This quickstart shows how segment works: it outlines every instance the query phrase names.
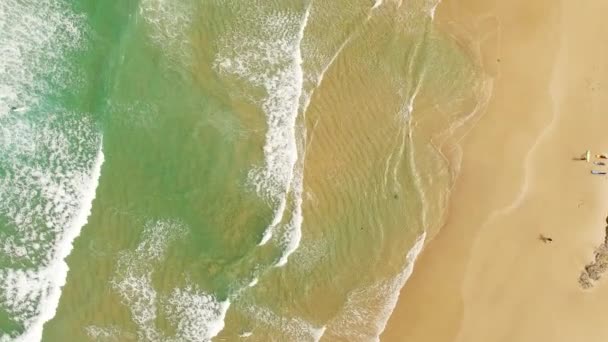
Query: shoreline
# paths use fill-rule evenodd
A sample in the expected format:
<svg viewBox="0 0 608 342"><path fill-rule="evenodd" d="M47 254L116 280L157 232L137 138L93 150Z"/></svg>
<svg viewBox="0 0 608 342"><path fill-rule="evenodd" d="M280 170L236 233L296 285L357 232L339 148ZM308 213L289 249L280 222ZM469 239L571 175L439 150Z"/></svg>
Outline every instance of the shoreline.
<svg viewBox="0 0 608 342"><path fill-rule="evenodd" d="M600 114L608 103L608 96L601 86L602 76L608 76L608 69L602 62L608 51L596 44L603 36L600 13L608 7L598 1L579 7L562 0L558 5L547 0L531 4L519 0L494 6L473 0L444 0L437 8L438 25L474 54L478 46L481 67L495 82L487 108L469 132L458 144L463 151L461 164L450 197L444 226L428 242L417 261L412 275L401 291L400 298L381 338L385 341L534 341L540 339L554 341L569 341L581 339L602 341L608 339L608 330L601 325L601 304L608 301L607 285L600 279L591 290L583 290L579 283L580 274L594 259L595 250L604 242L608 197L600 195L608 189L606 178L589 175L590 164L571 160L588 149L600 152L606 147L600 127L608 125L608 118ZM539 240L540 233L555 240L550 245Z"/></svg>

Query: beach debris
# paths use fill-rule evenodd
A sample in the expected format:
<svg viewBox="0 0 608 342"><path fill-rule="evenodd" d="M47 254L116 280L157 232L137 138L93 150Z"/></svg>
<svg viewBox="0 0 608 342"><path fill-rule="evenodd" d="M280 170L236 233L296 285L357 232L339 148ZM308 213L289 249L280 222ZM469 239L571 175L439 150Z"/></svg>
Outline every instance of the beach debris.
<svg viewBox="0 0 608 342"><path fill-rule="evenodd" d="M604 166L607 164L604 162L597 161L593 163L596 165L600 166Z"/></svg>
<svg viewBox="0 0 608 342"><path fill-rule="evenodd" d="M608 159L608 154L598 154L597 153L596 158L603 159Z"/></svg>
<svg viewBox="0 0 608 342"><path fill-rule="evenodd" d="M542 234L540 234L539 237L540 240L545 243L549 243L553 242L553 239L550 237L546 236Z"/></svg>
<svg viewBox="0 0 608 342"><path fill-rule="evenodd" d="M605 175L608 173L604 171L592 170L591 170L591 174L598 175Z"/></svg>

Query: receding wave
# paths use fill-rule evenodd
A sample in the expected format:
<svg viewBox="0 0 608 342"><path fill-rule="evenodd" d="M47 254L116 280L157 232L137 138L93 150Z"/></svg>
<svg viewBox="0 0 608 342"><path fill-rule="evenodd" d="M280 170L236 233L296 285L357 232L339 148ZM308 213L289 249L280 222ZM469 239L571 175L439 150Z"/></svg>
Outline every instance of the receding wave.
<svg viewBox="0 0 608 342"><path fill-rule="evenodd" d="M328 323L325 334L330 339L342 339L350 341L369 341L374 340L379 341L379 336L383 332L387 322L397 302L401 290L413 272L415 262L423 247L427 233L423 233L417 239L413 247L407 254L404 269L394 277L354 290L349 294L342 310L337 316Z"/></svg>
<svg viewBox="0 0 608 342"><path fill-rule="evenodd" d="M0 163L7 169L6 175L0 178L0 190L3 198L0 207L0 215L7 224L7 230L0 233L3 264L11 265L0 269L0 308L8 314L11 320L23 328L21 332L5 332L1 339L7 340L11 337L21 336L16 340L37 340L41 338L43 324L54 316L59 300L61 287L65 284L68 268L64 261L71 251L73 241L87 221L91 208L104 157L101 148L101 139L95 137L86 127L68 133L77 134L84 140L89 134L90 144L99 144L97 151L70 144L62 133L43 129L41 136L34 135L30 137L40 144L48 143L52 151L37 147L32 155L28 153L29 158L5 160L11 154L0 151L4 158ZM69 155L70 147L85 153L79 156ZM52 155L50 161L39 154ZM56 166L50 169L45 163L49 162ZM37 163L35 157L41 158L42 164Z"/></svg>
<svg viewBox="0 0 608 342"><path fill-rule="evenodd" d="M282 339L292 341L307 341L316 342L322 337L326 327L315 327L315 325L299 317L290 317L282 316L265 307L257 306L251 306L244 309L247 313L255 317L261 325L272 331ZM255 336L259 339L265 338L258 335L257 337L254 332L249 334Z"/></svg>
<svg viewBox="0 0 608 342"><path fill-rule="evenodd" d="M284 246L284 253L276 266L281 266L285 264L289 255L296 249L299 241L302 220L301 207L301 194L302 172L296 169L296 162L303 154L297 147L297 138L303 132L296 132L296 125L303 88L302 56L300 46L308 19L309 8L303 14L287 12L265 14L254 11L259 17L259 24L254 29L260 36L244 40L246 32L237 32L225 37L215 63L218 71L222 74L236 76L265 91L265 96L254 100L262 109L266 117L267 129L264 147L264 161L262 166L254 168L249 174L251 182L259 195L270 201L275 207L274 217L260 241L261 246L272 238L275 229L285 220L285 211L289 205L292 209L291 218L286 224L287 230L278 241ZM293 203L288 203L290 195Z"/></svg>
<svg viewBox="0 0 608 342"><path fill-rule="evenodd" d="M99 341L146 341L273 340L300 341L338 340L373 341L381 334L426 240L440 224L453 172L441 149L474 115L463 116L463 109L469 108L474 74L468 58L431 26L438 0L259 2L241 0L177 1L164 0L114 1L110 5L48 0L32 4L18 0L0 2L0 42L0 228L0 318L0 340L36 340L42 337L42 326L57 312L58 318L45 325L45 338L74 332L76 339ZM64 260L90 213L105 153L107 159L90 230L78 245L85 260L70 259L72 283L65 287L61 308L57 306L68 268ZM72 306L91 296L91 304L72 311ZM83 277L95 277L96 282L78 282ZM91 14L91 18L74 13L75 9ZM96 83L82 88L83 81Z"/></svg>
<svg viewBox="0 0 608 342"><path fill-rule="evenodd" d="M134 250L128 250L121 253L117 263L115 276L111 283L113 288L120 296L131 313L131 318L137 327L136 335L140 341L208 341L222 330L226 313L230 305L228 300L220 301L213 295L205 292L195 285L175 286L170 293L161 293L155 288L152 277L155 272L162 269L161 265L166 259L166 252L172 242L183 238L187 232L186 227L178 220L159 220L146 223L139 243ZM170 337L157 327L156 320L161 315L167 318L173 325L175 329L175 335Z"/></svg>
<svg viewBox="0 0 608 342"><path fill-rule="evenodd" d="M8 318L8 330L0 331L0 341L7 341L12 339L26 341L41 340L43 324L54 316L68 271L65 259L70 253L73 241L87 222L104 158L102 150L102 138L95 124L87 113L76 112L58 104L57 97L75 82L74 70L65 59L65 55L80 50L85 33L84 19L73 11L69 5L59 0L45 0L34 2L8 0L0 3L0 22L3 32L0 37L0 144L0 221L4 228L0 233L0 314Z"/></svg>

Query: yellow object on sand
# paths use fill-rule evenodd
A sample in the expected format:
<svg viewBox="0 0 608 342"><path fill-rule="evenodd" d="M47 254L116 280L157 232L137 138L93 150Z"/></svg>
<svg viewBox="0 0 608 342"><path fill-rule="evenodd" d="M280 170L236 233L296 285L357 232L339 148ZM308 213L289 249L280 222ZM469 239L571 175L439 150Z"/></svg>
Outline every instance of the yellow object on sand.
<svg viewBox="0 0 608 342"><path fill-rule="evenodd" d="M585 155L585 159L588 163L590 160L591 156L591 152L588 150L587 150Z"/></svg>

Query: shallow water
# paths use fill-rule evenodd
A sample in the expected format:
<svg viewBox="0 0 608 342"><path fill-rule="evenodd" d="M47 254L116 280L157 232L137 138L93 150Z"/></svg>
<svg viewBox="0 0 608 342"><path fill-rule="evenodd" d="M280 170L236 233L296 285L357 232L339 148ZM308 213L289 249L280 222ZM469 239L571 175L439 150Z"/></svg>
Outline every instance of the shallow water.
<svg viewBox="0 0 608 342"><path fill-rule="evenodd" d="M473 61L433 25L435 1L313 1L281 2L157 0L95 2L52 0L33 3L11 0L0 4L1 45L0 90L0 340L83 341L230 341L244 339L256 341L373 340L381 333L425 239L439 226L454 171L438 150L447 138L468 122L484 87Z"/></svg>

